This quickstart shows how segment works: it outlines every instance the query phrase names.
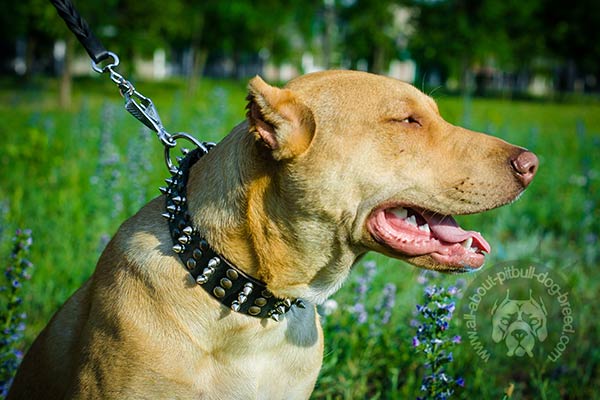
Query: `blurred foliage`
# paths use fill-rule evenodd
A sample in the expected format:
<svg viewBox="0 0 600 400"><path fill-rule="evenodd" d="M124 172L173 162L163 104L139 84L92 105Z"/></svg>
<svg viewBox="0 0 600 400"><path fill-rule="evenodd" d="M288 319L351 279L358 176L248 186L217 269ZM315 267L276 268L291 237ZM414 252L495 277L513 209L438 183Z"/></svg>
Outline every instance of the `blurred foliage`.
<svg viewBox="0 0 600 400"><path fill-rule="evenodd" d="M482 65L509 71L537 69L542 63L548 71L569 63L582 73L600 77L600 29L600 3L594 0L571 2L556 0L505 1L485 0L294 0L283 2L276 0L195 1L187 0L158 1L108 0L104 1L76 1L76 5L108 48L126 55L146 55L158 47L170 49L179 54L186 49L192 51L195 59L191 73L199 74L207 58L222 57L238 62L252 57L279 63L285 61L300 67L303 54L310 52L325 67L354 67L365 64L373 72L383 72L391 60L413 58L423 70L434 68L445 77L462 78L466 70ZM44 0L24 0L8 3L9 11L0 15L0 32L5 43L19 39L25 39L30 60L51 53L53 40L70 35L49 3Z"/></svg>

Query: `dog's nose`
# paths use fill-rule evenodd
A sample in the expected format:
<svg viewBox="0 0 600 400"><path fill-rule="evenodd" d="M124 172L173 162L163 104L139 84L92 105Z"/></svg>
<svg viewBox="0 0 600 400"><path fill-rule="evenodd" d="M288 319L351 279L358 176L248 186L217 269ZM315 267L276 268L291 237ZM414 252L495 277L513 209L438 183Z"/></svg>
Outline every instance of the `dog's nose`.
<svg viewBox="0 0 600 400"><path fill-rule="evenodd" d="M516 329L510 334L519 342L524 338L527 336L527 332L525 330L521 329Z"/></svg>
<svg viewBox="0 0 600 400"><path fill-rule="evenodd" d="M525 188L529 185L536 173L538 168L539 162L537 157L534 153L524 150L515 157L511 159L511 165L516 173L516 175Z"/></svg>

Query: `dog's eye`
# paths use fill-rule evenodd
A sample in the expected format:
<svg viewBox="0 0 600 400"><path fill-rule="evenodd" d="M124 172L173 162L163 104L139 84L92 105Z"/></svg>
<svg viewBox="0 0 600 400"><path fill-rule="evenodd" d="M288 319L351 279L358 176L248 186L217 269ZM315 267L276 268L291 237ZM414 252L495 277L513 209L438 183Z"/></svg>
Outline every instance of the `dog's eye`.
<svg viewBox="0 0 600 400"><path fill-rule="evenodd" d="M401 118L389 118L388 120L389 122L405 124L417 126L421 126L421 125L420 121L416 118L412 116L407 116L409 117Z"/></svg>

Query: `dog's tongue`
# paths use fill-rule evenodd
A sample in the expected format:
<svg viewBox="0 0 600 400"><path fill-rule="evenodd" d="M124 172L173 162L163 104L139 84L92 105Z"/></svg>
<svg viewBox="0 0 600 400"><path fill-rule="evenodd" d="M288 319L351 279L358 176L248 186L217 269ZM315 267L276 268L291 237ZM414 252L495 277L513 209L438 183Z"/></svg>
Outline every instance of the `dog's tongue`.
<svg viewBox="0 0 600 400"><path fill-rule="evenodd" d="M471 231L466 231L461 228L452 216L448 216L436 214L426 211L420 212L426 221L435 237L449 243L459 243L469 238L473 238L473 241L483 250L488 253L491 251L491 247L479 232Z"/></svg>

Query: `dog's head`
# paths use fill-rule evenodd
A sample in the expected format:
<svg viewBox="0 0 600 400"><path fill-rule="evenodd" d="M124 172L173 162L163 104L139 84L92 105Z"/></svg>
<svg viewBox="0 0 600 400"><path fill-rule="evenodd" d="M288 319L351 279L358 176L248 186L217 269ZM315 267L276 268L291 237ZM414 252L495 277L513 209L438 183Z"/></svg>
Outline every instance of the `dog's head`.
<svg viewBox="0 0 600 400"><path fill-rule="evenodd" d="M507 355L510 356L516 355L520 357L527 353L531 358L536 339L542 342L546 339L547 335L546 317L547 313L542 299L540 298L538 303L532 296L531 291L529 299L525 300L518 300L510 299L508 289L506 296L500 303L496 302L492 310L492 339L497 343L504 341L508 350Z"/></svg>
<svg viewBox="0 0 600 400"><path fill-rule="evenodd" d="M405 260L417 266L449 272L472 270L480 267L491 247L479 233L462 229L451 215L481 212L514 201L530 183L537 169L537 159L534 154L497 138L451 125L441 117L434 100L409 84L390 78L354 71L329 71L307 75L294 79L283 89L272 87L256 76L249 84L248 125L264 152L264 171L276 182L279 199L268 204L282 216L292 216L294 220L284 224L289 244L312 247L321 252L326 242L328 250L319 266L329 265L330 271L305 271L313 282L327 280L330 287L337 287L347 272L333 271L327 259L342 256L348 252L353 253L353 260L370 250Z"/></svg>

